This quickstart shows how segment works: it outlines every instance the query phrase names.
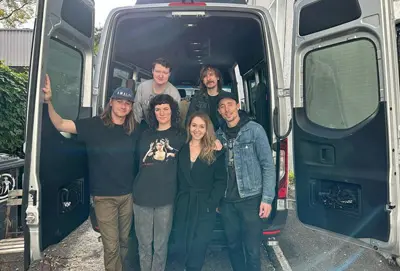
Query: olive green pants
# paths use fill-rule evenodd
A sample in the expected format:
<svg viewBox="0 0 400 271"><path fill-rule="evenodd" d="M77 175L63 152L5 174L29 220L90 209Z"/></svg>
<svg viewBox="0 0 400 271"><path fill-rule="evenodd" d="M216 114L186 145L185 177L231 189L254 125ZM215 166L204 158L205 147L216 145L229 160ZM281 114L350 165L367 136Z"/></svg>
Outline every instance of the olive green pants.
<svg viewBox="0 0 400 271"><path fill-rule="evenodd" d="M106 271L123 271L123 264L128 251L128 242L129 234L131 229L133 213L133 207L132 194L110 197L102 196L94 196L94 207L97 220L102 239L104 250L104 263Z"/></svg>

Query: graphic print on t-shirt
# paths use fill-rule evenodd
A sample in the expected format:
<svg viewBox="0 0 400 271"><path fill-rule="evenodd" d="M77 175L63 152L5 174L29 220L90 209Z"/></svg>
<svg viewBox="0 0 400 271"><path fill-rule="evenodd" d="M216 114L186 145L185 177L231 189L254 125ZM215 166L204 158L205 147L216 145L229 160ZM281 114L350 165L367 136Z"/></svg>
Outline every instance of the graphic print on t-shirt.
<svg viewBox="0 0 400 271"><path fill-rule="evenodd" d="M142 162L145 163L158 161L165 162L169 160L169 158L174 158L178 150L169 145L169 141L166 137L161 139L157 139L153 142L150 143L149 149L143 158Z"/></svg>
<svg viewBox="0 0 400 271"><path fill-rule="evenodd" d="M234 167L234 153L233 148L234 140L236 139L232 138L230 139L228 139L228 166L230 167Z"/></svg>

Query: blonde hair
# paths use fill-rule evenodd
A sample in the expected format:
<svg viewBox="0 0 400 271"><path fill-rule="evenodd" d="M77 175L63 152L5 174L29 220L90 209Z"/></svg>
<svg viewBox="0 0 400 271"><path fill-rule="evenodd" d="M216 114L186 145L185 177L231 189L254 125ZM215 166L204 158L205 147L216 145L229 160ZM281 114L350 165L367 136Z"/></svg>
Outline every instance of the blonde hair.
<svg viewBox="0 0 400 271"><path fill-rule="evenodd" d="M192 122L194 118L198 117L200 118L205 122L206 126L206 132L202 139L201 140L201 151L199 155L200 159L204 161L208 164L212 164L215 160L215 142L216 138L214 128L212 123L208 115L202 112L194 112L190 117L186 127L187 133L187 143L188 141L189 143L192 138L190 131L190 127Z"/></svg>
<svg viewBox="0 0 400 271"><path fill-rule="evenodd" d="M135 121L134 117L133 108L130 113L126 116L123 126L124 130L125 131L127 135L132 135L130 134L134 131L135 125ZM110 127L114 126L114 124L112 120L111 110L111 106L110 104L112 99L111 98L109 104L108 102L104 110L100 117L102 120L105 126Z"/></svg>

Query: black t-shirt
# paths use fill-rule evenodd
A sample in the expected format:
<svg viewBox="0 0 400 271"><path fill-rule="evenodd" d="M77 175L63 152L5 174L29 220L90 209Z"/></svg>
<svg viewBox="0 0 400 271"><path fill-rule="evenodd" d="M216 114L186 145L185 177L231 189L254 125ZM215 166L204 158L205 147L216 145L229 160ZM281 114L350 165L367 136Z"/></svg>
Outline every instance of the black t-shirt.
<svg viewBox="0 0 400 271"><path fill-rule="evenodd" d="M210 114L209 112L210 118L214 126L215 131L217 131L219 127L219 121L217 115L218 114L219 114L217 110L217 106L218 96L220 95L212 96L208 95L209 100Z"/></svg>
<svg viewBox="0 0 400 271"><path fill-rule="evenodd" d="M136 168L134 162L134 155L136 143L136 130L130 136L125 133L122 125L114 125L109 127L105 126L100 117L76 120L75 123L78 135L78 140L83 141L86 145L88 160L90 189L92 196L119 196L128 194L132 192L133 181L136 174Z"/></svg>
<svg viewBox="0 0 400 271"><path fill-rule="evenodd" d="M228 141L227 151L228 161L228 186L226 195L225 200L231 202L239 201L241 200L238 189L235 170L234 159L233 144L241 127L240 125L236 125L235 127L230 128L226 128L226 134Z"/></svg>
<svg viewBox="0 0 400 271"><path fill-rule="evenodd" d="M184 131L172 127L164 131L146 130L141 135L137 145L139 164L139 172L134 183L133 194L135 204L143 206L154 207L165 206L174 202L177 189L177 154L185 142L186 138Z"/></svg>

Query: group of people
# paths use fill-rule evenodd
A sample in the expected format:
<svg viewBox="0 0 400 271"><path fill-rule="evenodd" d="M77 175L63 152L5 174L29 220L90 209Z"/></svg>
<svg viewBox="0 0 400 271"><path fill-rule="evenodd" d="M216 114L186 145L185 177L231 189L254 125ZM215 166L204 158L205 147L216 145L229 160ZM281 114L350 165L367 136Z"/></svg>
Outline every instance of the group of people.
<svg viewBox="0 0 400 271"><path fill-rule="evenodd" d="M254 122L241 110L236 96L231 93L222 91L222 75L214 66L204 66L200 72L201 89L191 100L186 119L186 130L180 129L179 104L180 96L178 91L169 81L171 66L163 59L157 59L152 66L153 79L139 84L135 97L131 89L120 87L115 90L101 115L88 119L66 120L57 114L51 102L51 88L50 79L47 74L43 91L50 118L56 129L62 132L77 134L77 139L85 142L88 155L90 189L104 248L104 262L106 270L123 270L124 261L128 251L128 238L133 219L138 243L141 271L165 271L170 233L174 225L174 241L180 254L179 260L185 270L202 270L207 248L212 238L217 212L221 214L232 266L234 271L260 270L260 245L262 234L262 220L270 215L272 202L275 196L275 169L270 146L266 133L260 125Z"/></svg>

